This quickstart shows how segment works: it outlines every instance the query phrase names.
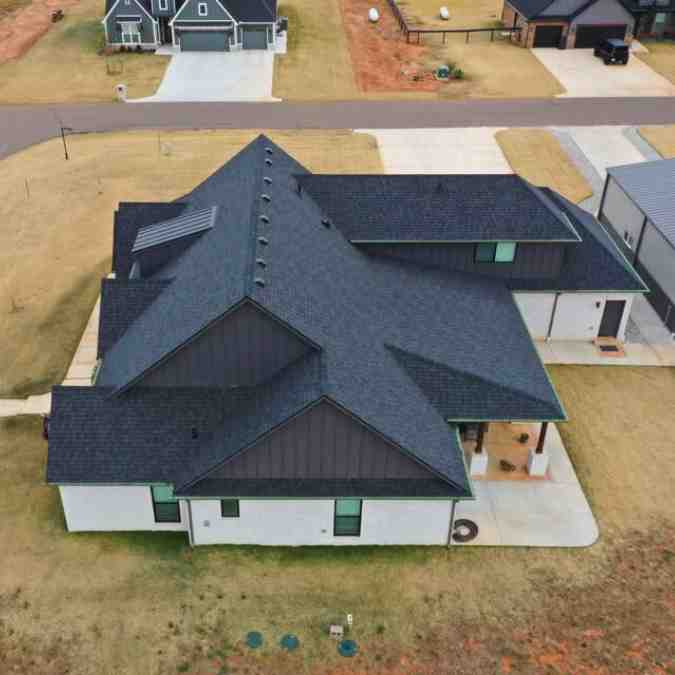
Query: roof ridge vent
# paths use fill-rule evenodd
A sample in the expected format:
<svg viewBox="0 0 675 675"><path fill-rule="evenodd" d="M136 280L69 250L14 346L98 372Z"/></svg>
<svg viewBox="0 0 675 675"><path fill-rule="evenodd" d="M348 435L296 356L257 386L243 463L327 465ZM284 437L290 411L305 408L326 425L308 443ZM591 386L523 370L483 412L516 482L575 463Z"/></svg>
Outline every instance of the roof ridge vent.
<svg viewBox="0 0 675 675"><path fill-rule="evenodd" d="M262 193L261 195L261 199L267 202L271 202L271 196L265 193Z"/></svg>
<svg viewBox="0 0 675 675"><path fill-rule="evenodd" d="M258 242L262 245L267 245L269 244L269 240L265 237L264 236L260 236L259 238L258 236Z"/></svg>
<svg viewBox="0 0 675 675"><path fill-rule="evenodd" d="M263 214L262 213L259 217L260 220L264 223L268 224L270 221L269 217L267 215Z"/></svg>
<svg viewBox="0 0 675 675"><path fill-rule="evenodd" d="M263 278L259 277L255 277L255 282L258 286L263 287L265 286L265 282Z"/></svg>
<svg viewBox="0 0 675 675"><path fill-rule="evenodd" d="M260 257L256 259L256 264L260 266L261 268L265 268L267 265L266 261L262 258L261 259Z"/></svg>

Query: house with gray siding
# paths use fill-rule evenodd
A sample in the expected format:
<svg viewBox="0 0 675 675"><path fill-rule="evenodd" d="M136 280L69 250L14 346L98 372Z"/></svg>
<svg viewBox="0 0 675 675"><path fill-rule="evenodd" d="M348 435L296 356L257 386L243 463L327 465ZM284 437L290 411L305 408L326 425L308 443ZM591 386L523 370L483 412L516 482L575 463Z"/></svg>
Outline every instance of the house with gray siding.
<svg viewBox="0 0 675 675"><path fill-rule="evenodd" d="M675 334L675 158L609 168L598 215L599 219L609 227L628 258L651 288L647 298L670 332Z"/></svg>
<svg viewBox="0 0 675 675"><path fill-rule="evenodd" d="M567 419L532 341L539 335L591 340L603 331L621 333L629 299L646 288L601 225L591 216L553 192L533 186L517 176L315 176L262 135L190 192L173 203L121 203L114 215L113 273L102 282L98 359L90 387L55 387L48 427L48 483L58 486L68 531L183 530L191 544L330 545L388 544L446 545L451 542L456 502L473 499L473 480L484 470L489 426L526 422L539 425L530 449L530 473L542 471L548 425Z"/></svg>
<svg viewBox="0 0 675 675"><path fill-rule="evenodd" d="M243 49L274 50L276 38L276 0L106 0L105 16L103 22L106 42L109 46L119 49L156 49L165 43L186 51L232 51Z"/></svg>

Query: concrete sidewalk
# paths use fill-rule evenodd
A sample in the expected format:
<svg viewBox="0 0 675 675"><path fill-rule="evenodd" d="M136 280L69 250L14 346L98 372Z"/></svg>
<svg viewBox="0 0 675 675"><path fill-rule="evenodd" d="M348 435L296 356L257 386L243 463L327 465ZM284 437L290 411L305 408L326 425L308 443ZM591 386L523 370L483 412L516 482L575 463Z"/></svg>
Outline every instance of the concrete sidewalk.
<svg viewBox="0 0 675 675"><path fill-rule="evenodd" d="M578 480L572 464L555 425L550 425L544 450L550 455L548 479L544 480L493 481L483 480L474 480L473 484L476 500L460 502L455 510L455 519L466 518L475 521L479 528L479 535L471 542L463 544L452 543L459 546L522 546L545 547L584 547L592 545L599 536L598 526Z"/></svg>

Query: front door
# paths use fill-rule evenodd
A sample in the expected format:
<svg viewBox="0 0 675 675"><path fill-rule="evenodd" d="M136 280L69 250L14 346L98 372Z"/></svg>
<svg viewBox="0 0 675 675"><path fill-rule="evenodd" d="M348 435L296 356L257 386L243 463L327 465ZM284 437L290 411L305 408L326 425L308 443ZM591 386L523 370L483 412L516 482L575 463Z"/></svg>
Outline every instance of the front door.
<svg viewBox="0 0 675 675"><path fill-rule="evenodd" d="M598 337L617 337L623 316L626 301L619 301L611 300L606 302L600 326Z"/></svg>

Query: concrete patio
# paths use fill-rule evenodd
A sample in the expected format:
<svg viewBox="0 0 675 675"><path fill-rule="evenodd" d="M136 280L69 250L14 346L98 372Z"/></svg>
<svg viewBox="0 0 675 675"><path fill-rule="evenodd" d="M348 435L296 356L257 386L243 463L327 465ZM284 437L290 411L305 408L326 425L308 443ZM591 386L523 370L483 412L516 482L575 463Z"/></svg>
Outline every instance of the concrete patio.
<svg viewBox="0 0 675 675"><path fill-rule="evenodd" d="M545 478L527 479L520 470L513 480L507 478L491 479L489 472L485 479L474 479L473 484L476 500L458 503L455 513L455 519L465 518L473 521L480 527L477 538L468 543L452 545L468 546L586 547L592 545L599 537L599 530L556 426L551 424L548 429L544 451L549 455L549 466ZM495 460L499 459L499 451L495 450ZM490 454L489 439L485 447Z"/></svg>

